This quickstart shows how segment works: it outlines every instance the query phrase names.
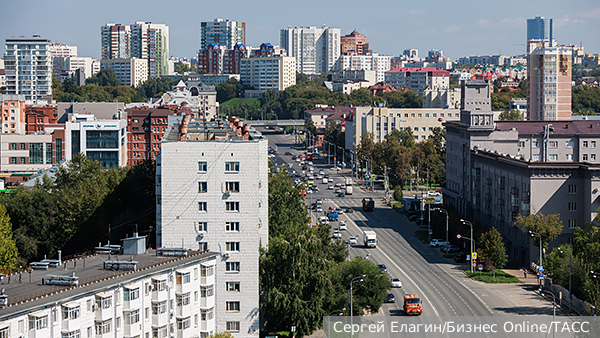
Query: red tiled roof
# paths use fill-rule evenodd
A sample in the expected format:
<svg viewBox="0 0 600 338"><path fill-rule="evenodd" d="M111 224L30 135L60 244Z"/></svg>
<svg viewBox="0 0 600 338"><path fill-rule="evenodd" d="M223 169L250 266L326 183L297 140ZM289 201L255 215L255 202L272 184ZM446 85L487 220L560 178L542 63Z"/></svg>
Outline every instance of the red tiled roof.
<svg viewBox="0 0 600 338"><path fill-rule="evenodd" d="M542 134L544 131L544 125L553 124L553 134L600 134L600 121L594 120L576 120L574 121L495 121L497 131L508 131L514 128L516 128L519 134Z"/></svg>

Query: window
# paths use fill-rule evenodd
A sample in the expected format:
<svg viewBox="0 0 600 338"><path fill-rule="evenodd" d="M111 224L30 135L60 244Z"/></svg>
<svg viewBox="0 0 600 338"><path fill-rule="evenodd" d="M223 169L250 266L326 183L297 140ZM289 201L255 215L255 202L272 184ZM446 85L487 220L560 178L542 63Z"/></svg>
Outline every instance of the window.
<svg viewBox="0 0 600 338"><path fill-rule="evenodd" d="M571 229L575 228L577 225L577 223L575 219L572 219L568 220L568 228Z"/></svg>
<svg viewBox="0 0 600 338"><path fill-rule="evenodd" d="M568 211L575 211L577 210L576 203L577 202L568 202Z"/></svg>
<svg viewBox="0 0 600 338"><path fill-rule="evenodd" d="M17 150L17 144L15 143L11 143L11 150Z"/></svg>
<svg viewBox="0 0 600 338"><path fill-rule="evenodd" d="M18 333L24 333L25 327L25 321L23 320L19 320L18 325Z"/></svg>
<svg viewBox="0 0 600 338"><path fill-rule="evenodd" d="M591 154L590 157L591 162L592 161L596 161L596 154Z"/></svg>
<svg viewBox="0 0 600 338"><path fill-rule="evenodd" d="M124 301L132 301L139 298L139 288L132 289L124 288Z"/></svg>
<svg viewBox="0 0 600 338"><path fill-rule="evenodd" d="M582 156L582 160L585 161L589 160L588 159L588 154L583 154Z"/></svg>
<svg viewBox="0 0 600 338"><path fill-rule="evenodd" d="M239 272L240 270L240 262L226 262L226 272Z"/></svg>
<svg viewBox="0 0 600 338"><path fill-rule="evenodd" d="M566 154L566 160L568 161L572 161L573 159L573 154Z"/></svg>
<svg viewBox="0 0 600 338"><path fill-rule="evenodd" d="M166 290L166 280L152 280L152 290L155 291L162 291Z"/></svg>
<svg viewBox="0 0 600 338"><path fill-rule="evenodd" d="M557 148L558 146L558 141L549 141L549 147L552 148Z"/></svg>
<svg viewBox="0 0 600 338"><path fill-rule="evenodd" d="M240 243L238 242L226 242L226 251L234 251L239 252L240 250Z"/></svg>
<svg viewBox="0 0 600 338"><path fill-rule="evenodd" d="M444 117L444 113L440 113L440 117L444 118L442 117ZM450 114L449 117L451 117Z"/></svg>
<svg viewBox="0 0 600 338"><path fill-rule="evenodd" d="M239 232L239 222L226 222L226 231L235 232Z"/></svg>
<svg viewBox="0 0 600 338"><path fill-rule="evenodd" d="M81 337L80 332L80 330L76 330L74 331L68 332L64 332L61 334L61 338L79 338ZM4 336L1 334L1 330L0 333L0 338L4 338L4 337L8 338L8 335Z"/></svg>
<svg viewBox="0 0 600 338"><path fill-rule="evenodd" d="M26 147L25 143L20 143L20 150L26 150Z"/></svg>
<svg viewBox="0 0 600 338"><path fill-rule="evenodd" d="M198 192L201 193L206 193L207 191L207 182L198 182Z"/></svg>
<svg viewBox="0 0 600 338"><path fill-rule="evenodd" d="M198 162L198 171L201 172L207 172L207 162Z"/></svg>
<svg viewBox="0 0 600 338"><path fill-rule="evenodd" d="M226 211L232 211L239 212L239 202L226 202Z"/></svg>
<svg viewBox="0 0 600 338"><path fill-rule="evenodd" d="M230 301L226 302L226 311L229 312L239 312L240 310L240 303L237 301Z"/></svg>
<svg viewBox="0 0 600 338"><path fill-rule="evenodd" d="M226 182L226 191L235 192L239 192L239 182Z"/></svg>
<svg viewBox="0 0 600 338"><path fill-rule="evenodd" d="M152 304L152 314L155 315L162 314L166 312L167 310L167 306L166 301L161 301L163 302L153 303Z"/></svg>
<svg viewBox="0 0 600 338"><path fill-rule="evenodd" d="M211 276L214 274L214 266L206 266L202 265L201 267L200 274L202 277Z"/></svg>
<svg viewBox="0 0 600 338"><path fill-rule="evenodd" d="M587 148L588 146L588 141L582 141L582 146L583 148Z"/></svg>
<svg viewBox="0 0 600 338"><path fill-rule="evenodd" d="M532 141L532 144L533 148L539 148L539 145L540 147L539 141L535 140L536 141Z"/></svg>
<svg viewBox="0 0 600 338"><path fill-rule="evenodd" d="M214 314L214 309L210 308L212 309L206 310L201 310L201 321L205 321L210 320L213 318Z"/></svg>
<svg viewBox="0 0 600 338"><path fill-rule="evenodd" d="M590 148L595 148L596 146L596 141L590 141Z"/></svg>
<svg viewBox="0 0 600 338"><path fill-rule="evenodd" d="M572 142L574 141L566 141L566 148L573 148L574 143Z"/></svg>
<svg viewBox="0 0 600 338"><path fill-rule="evenodd" d="M201 298L205 298L214 296L214 288L213 286L209 286L207 287L201 287L200 290L200 294Z"/></svg>
<svg viewBox="0 0 600 338"><path fill-rule="evenodd" d="M96 331L96 335L101 335L106 334L111 332L111 321L110 319L102 322L97 322L95 323Z"/></svg>
<svg viewBox="0 0 600 338"><path fill-rule="evenodd" d="M183 330L187 329L191 326L191 322L190 317L180 319L179 317L177 320L177 329L179 330Z"/></svg>
<svg viewBox="0 0 600 338"><path fill-rule="evenodd" d="M87 328L87 337L90 338L92 337L92 328L91 326Z"/></svg>
<svg viewBox="0 0 600 338"><path fill-rule="evenodd" d="M107 309L111 307L112 301L112 297L109 296L104 298L98 297L96 299L96 308L99 309Z"/></svg>
<svg viewBox="0 0 600 338"><path fill-rule="evenodd" d="M227 321L226 324L226 330L232 332L239 332L240 330L240 322L238 321Z"/></svg>
<svg viewBox="0 0 600 338"><path fill-rule="evenodd" d="M419 130L418 127L414 127L414 131L418 131Z"/></svg>
<svg viewBox="0 0 600 338"><path fill-rule="evenodd" d="M176 300L177 306L182 306L189 305L190 303L190 293L188 292L189 293L180 294L176 295Z"/></svg>
<svg viewBox="0 0 600 338"><path fill-rule="evenodd" d="M190 272L182 273L177 272L176 275L176 283L180 285L182 284L186 284L190 282Z"/></svg>
<svg viewBox="0 0 600 338"><path fill-rule="evenodd" d="M207 222L198 222L198 231L203 232L207 232Z"/></svg>
<svg viewBox="0 0 600 338"><path fill-rule="evenodd" d="M228 172L239 172L239 162L226 162L225 165L225 171Z"/></svg>
<svg viewBox="0 0 600 338"><path fill-rule="evenodd" d="M124 324L127 325L135 324L139 322L140 320L140 316L139 309L137 309L135 310L129 311L125 311L124 314Z"/></svg>
<svg viewBox="0 0 600 338"><path fill-rule="evenodd" d="M158 328L153 328L152 331L152 338L164 338L168 337L167 327L166 325Z"/></svg>
<svg viewBox="0 0 600 338"><path fill-rule="evenodd" d="M558 154L549 154L549 161L558 161Z"/></svg>
<svg viewBox="0 0 600 338"><path fill-rule="evenodd" d="M208 249L208 243L206 242L198 242L199 246L199 251L207 251Z"/></svg>
<svg viewBox="0 0 600 338"><path fill-rule="evenodd" d="M577 192L577 186L575 185L569 185L568 188L568 193L571 194L576 194Z"/></svg>
<svg viewBox="0 0 600 338"><path fill-rule="evenodd" d="M520 148L524 148L525 146L525 141L519 141L518 143L518 147Z"/></svg>
<svg viewBox="0 0 600 338"><path fill-rule="evenodd" d="M29 319L29 330L38 330L43 329L48 327L48 317L47 315L39 317L33 316L32 315Z"/></svg>
<svg viewBox="0 0 600 338"><path fill-rule="evenodd" d="M227 282L226 285L226 291L235 292L239 292L240 290L240 282Z"/></svg>
<svg viewBox="0 0 600 338"><path fill-rule="evenodd" d="M62 319L65 320L69 319L70 320L76 319L80 317L80 308L79 306L71 307L63 306L62 309Z"/></svg>
<svg viewBox="0 0 600 338"><path fill-rule="evenodd" d="M532 157L532 161L540 161L540 154L533 154Z"/></svg>
<svg viewBox="0 0 600 338"><path fill-rule="evenodd" d="M20 157L20 164L26 164L26 162L25 157Z"/></svg>
<svg viewBox="0 0 600 338"><path fill-rule="evenodd" d="M15 157L11 157L11 164L17 164L17 158Z"/></svg>
<svg viewBox="0 0 600 338"><path fill-rule="evenodd" d="M414 112L413 114L412 112L411 117L414 118L415 116Z"/></svg>
<svg viewBox="0 0 600 338"><path fill-rule="evenodd" d="M198 202L199 210L199 212L207 212L207 202Z"/></svg>

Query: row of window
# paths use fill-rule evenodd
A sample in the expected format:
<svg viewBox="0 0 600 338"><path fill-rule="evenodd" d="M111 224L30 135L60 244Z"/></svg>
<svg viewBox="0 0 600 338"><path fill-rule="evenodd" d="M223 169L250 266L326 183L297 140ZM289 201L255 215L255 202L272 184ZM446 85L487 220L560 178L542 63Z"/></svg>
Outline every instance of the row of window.
<svg viewBox="0 0 600 338"><path fill-rule="evenodd" d="M225 172L239 172L239 162L225 162ZM207 172L208 165L207 162L198 162L198 171L201 172Z"/></svg>
<svg viewBox="0 0 600 338"><path fill-rule="evenodd" d="M225 231L230 232L239 232L240 228L240 222L225 222ZM198 222L198 231L204 232L208 232L208 222Z"/></svg>
<svg viewBox="0 0 600 338"><path fill-rule="evenodd" d="M582 148L596 148L596 141L582 141ZM549 148L558 148L559 144L559 141L549 141L548 144ZM565 147L568 148L573 148L574 146L574 142L572 141L565 141ZM536 140L532 141L532 147L535 148L539 148L540 146L540 141ZM518 145L520 148L524 148L526 145L526 141L520 141L519 140Z"/></svg>
<svg viewBox="0 0 600 338"><path fill-rule="evenodd" d="M236 193L240 192L240 182L225 182L225 190L230 192L234 192ZM198 192L200 193L204 193L208 192L207 187L207 182L205 181L201 181L199 182L198 183Z"/></svg>
<svg viewBox="0 0 600 338"><path fill-rule="evenodd" d="M582 161L596 161L596 154L582 154ZM548 161L559 161L559 157L558 154L548 154ZM541 161L541 154L532 154L532 161ZM565 158L566 162L573 161L573 154L565 154Z"/></svg>
<svg viewBox="0 0 600 338"><path fill-rule="evenodd" d="M240 211L240 207L239 202L225 202L225 206L226 206L225 210L229 212L238 212ZM208 211L207 206L207 202L198 202L198 211L201 212L206 212Z"/></svg>

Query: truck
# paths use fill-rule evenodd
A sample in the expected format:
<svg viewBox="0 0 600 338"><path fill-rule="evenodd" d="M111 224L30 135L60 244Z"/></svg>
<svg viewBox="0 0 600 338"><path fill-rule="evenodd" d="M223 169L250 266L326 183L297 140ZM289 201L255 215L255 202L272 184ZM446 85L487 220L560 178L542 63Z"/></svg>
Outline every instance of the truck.
<svg viewBox="0 0 600 338"><path fill-rule="evenodd" d="M352 195L353 191L353 187L351 186L346 186L346 189L345 194L348 195Z"/></svg>
<svg viewBox="0 0 600 338"><path fill-rule="evenodd" d="M362 199L362 206L364 211L373 211L374 209L375 203L373 199L369 197L366 197Z"/></svg>
<svg viewBox="0 0 600 338"><path fill-rule="evenodd" d="M364 231L363 236L364 246L367 248L375 248L377 243L376 234L374 231Z"/></svg>
<svg viewBox="0 0 600 338"><path fill-rule="evenodd" d="M327 178L323 178L322 180L322 184L328 184L328 179Z"/></svg>
<svg viewBox="0 0 600 338"><path fill-rule="evenodd" d="M347 177L346 179L345 177L345 182L346 186L351 186L353 182L352 178L351 177Z"/></svg>
<svg viewBox="0 0 600 338"><path fill-rule="evenodd" d="M338 212L335 210L330 210L328 213L328 217L330 221L337 221L338 219Z"/></svg>
<svg viewBox="0 0 600 338"><path fill-rule="evenodd" d="M404 296L404 303L403 308L406 316L407 315L421 315L422 311L421 304L421 302L418 296L414 294L408 294Z"/></svg>

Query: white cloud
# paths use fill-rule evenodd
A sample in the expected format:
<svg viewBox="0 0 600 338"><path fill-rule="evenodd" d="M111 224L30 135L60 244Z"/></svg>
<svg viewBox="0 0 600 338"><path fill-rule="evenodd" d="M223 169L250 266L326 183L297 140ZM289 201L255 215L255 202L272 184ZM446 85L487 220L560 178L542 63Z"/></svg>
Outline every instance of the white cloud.
<svg viewBox="0 0 600 338"><path fill-rule="evenodd" d="M491 26L491 25L489 21L485 19L481 19L478 21L478 25L482 27L487 27Z"/></svg>
<svg viewBox="0 0 600 338"><path fill-rule="evenodd" d="M408 14L412 16L416 16L424 13L424 10L420 9L415 9L417 10L412 10L408 11Z"/></svg>
<svg viewBox="0 0 600 338"><path fill-rule="evenodd" d="M445 33L457 33L461 28L460 26L452 25L453 26L446 27L444 30Z"/></svg>
<svg viewBox="0 0 600 338"><path fill-rule="evenodd" d="M593 19L600 19L600 7L597 8L590 11L588 11L582 14L585 17Z"/></svg>
<svg viewBox="0 0 600 338"><path fill-rule="evenodd" d="M570 15L566 15L562 18L554 20L556 23L556 27L561 27L565 25L570 23L577 24L586 24L587 22L586 20L572 19L568 16Z"/></svg>

